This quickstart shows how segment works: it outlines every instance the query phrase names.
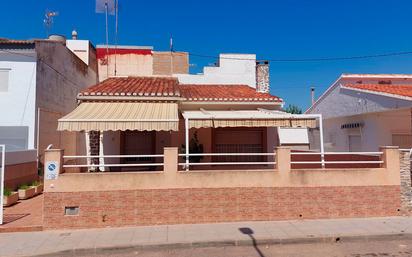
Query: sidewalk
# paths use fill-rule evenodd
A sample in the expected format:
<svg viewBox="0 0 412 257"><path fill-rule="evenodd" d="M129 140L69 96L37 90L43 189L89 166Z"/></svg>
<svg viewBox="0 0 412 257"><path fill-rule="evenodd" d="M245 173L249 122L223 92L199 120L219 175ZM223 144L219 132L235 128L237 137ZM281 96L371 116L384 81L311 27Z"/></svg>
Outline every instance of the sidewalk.
<svg viewBox="0 0 412 257"><path fill-rule="evenodd" d="M100 253L116 251L127 249L137 249L159 247L184 247L207 246L240 245L252 244L254 238L257 244L267 244L315 242L329 242L349 240L364 240L380 238L394 238L405 237L412 238L412 217L387 217L383 218L347 219L307 220L262 222L246 222L188 225L153 226L139 227L115 228L77 230L30 232L0 233L0 256L24 256L45 255L59 252L58 256L73 256L77 253Z"/></svg>

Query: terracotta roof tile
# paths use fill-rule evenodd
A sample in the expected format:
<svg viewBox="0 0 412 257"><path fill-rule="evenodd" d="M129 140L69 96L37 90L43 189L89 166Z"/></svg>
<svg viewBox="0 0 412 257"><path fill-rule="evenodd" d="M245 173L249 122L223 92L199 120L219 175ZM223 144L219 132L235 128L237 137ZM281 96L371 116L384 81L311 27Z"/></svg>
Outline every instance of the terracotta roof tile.
<svg viewBox="0 0 412 257"><path fill-rule="evenodd" d="M145 96L150 97L159 96L166 97L164 96L176 97L180 97L180 92L178 86L178 82L177 78L169 77L126 77L122 78L116 77L118 78L110 78L103 81L80 92L80 95L87 96Z"/></svg>
<svg viewBox="0 0 412 257"><path fill-rule="evenodd" d="M208 102L212 101L227 102L282 102L283 100L268 93L258 93L255 89L245 85L209 85L179 84L177 78L173 77L119 77L115 78L110 78L96 85L90 87L84 90L79 94L82 96L130 96L163 97L181 97L185 98L189 101L203 101Z"/></svg>
<svg viewBox="0 0 412 257"><path fill-rule="evenodd" d="M375 92L380 93L388 94L406 97L412 97L412 85L403 85L383 84L345 84L344 87L357 89Z"/></svg>
<svg viewBox="0 0 412 257"><path fill-rule="evenodd" d="M279 98L268 93L259 93L253 88L249 86L245 85L215 85L217 84L209 85L195 85L181 84L180 87L181 92L184 97L191 101L225 101L229 102L238 101L246 102L244 101L263 102L282 102L282 99Z"/></svg>

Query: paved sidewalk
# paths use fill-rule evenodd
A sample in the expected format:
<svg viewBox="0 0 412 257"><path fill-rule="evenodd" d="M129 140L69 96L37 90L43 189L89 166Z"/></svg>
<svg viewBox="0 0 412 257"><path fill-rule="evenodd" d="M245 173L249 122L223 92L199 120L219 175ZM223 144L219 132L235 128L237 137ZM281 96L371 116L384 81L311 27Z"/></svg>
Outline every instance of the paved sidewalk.
<svg viewBox="0 0 412 257"><path fill-rule="evenodd" d="M383 218L347 219L309 220L262 222L245 222L187 225L152 226L140 227L114 228L75 230L7 233L0 233L0 256L22 256L45 255L59 252L58 256L74 256L81 253L88 253L93 254L113 251L159 247L183 247L206 246L241 245L252 244L254 239L257 244L295 243L310 242L329 242L351 240L364 240L380 238L390 238L395 237L412 238L412 217L387 217Z"/></svg>
<svg viewBox="0 0 412 257"><path fill-rule="evenodd" d="M27 200L21 200L16 204L10 207L4 208L4 224L0 226L0 232L8 232L31 231L38 231L42 230L43 208L43 196L42 194Z"/></svg>

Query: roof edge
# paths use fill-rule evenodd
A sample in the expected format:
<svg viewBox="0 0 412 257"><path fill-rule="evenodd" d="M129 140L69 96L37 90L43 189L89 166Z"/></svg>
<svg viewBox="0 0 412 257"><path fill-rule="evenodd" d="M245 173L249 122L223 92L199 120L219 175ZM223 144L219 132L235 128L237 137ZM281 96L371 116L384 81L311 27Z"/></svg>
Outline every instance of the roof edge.
<svg viewBox="0 0 412 257"><path fill-rule="evenodd" d="M383 92L379 92L371 90L355 88L351 87L348 87L344 85L340 85L341 88L354 91L360 92L373 94L383 96L399 99L403 100L407 100L412 101L412 97L397 95L398 94L394 94Z"/></svg>

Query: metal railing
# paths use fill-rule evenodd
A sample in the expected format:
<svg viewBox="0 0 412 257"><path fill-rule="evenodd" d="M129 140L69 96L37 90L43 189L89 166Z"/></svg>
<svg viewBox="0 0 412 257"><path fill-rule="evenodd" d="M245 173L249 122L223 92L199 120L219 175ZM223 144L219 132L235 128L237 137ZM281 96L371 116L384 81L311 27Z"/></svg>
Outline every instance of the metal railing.
<svg viewBox="0 0 412 257"><path fill-rule="evenodd" d="M180 154L177 156L185 158L186 162L178 162L179 166L182 166L187 172L190 166L201 166L224 165L274 165L277 163L274 161L237 161L213 162L190 162L190 157L208 157L206 156L215 157L224 157L233 156L238 157L245 156L249 157L258 156L269 156L274 158L276 154L274 152L270 153L204 153Z"/></svg>
<svg viewBox="0 0 412 257"><path fill-rule="evenodd" d="M291 152L291 156L319 156L319 160L297 161L291 161L291 164L322 164L322 168L323 167L328 164L382 164L385 162L381 158L384 152L324 152L323 154L319 152ZM340 155L353 156L362 157L360 156L369 157L379 157L379 160L328 160L332 156L336 156Z"/></svg>
<svg viewBox="0 0 412 257"><path fill-rule="evenodd" d="M107 167L139 167L164 166L164 162L160 162L156 163L125 163L113 164L111 163L107 164L103 163L93 164L63 164L63 168L84 168ZM68 155L63 157L64 160L71 159L71 160L76 159L86 159L89 163L93 159L103 160L107 158L121 158L119 159L126 158L164 158L164 154L154 154L152 155L74 155L72 156Z"/></svg>

